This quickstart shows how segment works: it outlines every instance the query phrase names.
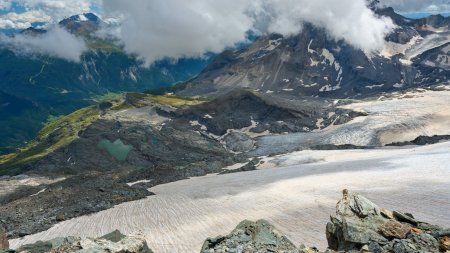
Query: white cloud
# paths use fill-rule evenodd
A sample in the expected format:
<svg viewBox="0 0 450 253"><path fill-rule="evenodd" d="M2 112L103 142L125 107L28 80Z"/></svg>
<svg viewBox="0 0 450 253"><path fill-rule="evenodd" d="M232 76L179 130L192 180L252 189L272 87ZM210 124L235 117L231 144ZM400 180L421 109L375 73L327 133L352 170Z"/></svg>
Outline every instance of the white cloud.
<svg viewBox="0 0 450 253"><path fill-rule="evenodd" d="M23 6L28 10L37 10L46 15L51 17L52 22L56 23L63 19L76 14L80 14L88 12L92 10L93 5L97 5L101 4L101 0L39 0L16 0L14 1Z"/></svg>
<svg viewBox="0 0 450 253"><path fill-rule="evenodd" d="M51 17L39 11L34 10L32 11L28 11L23 13L19 13L11 12L7 14L0 16L0 28L26 29L26 28L30 27L32 23L37 22L49 22L51 21Z"/></svg>
<svg viewBox="0 0 450 253"><path fill-rule="evenodd" d="M139 55L149 64L156 60L165 58L196 57L202 56L206 52L221 52L224 48L234 46L237 42L246 40L245 33L252 27L253 21L245 12L250 0L226 1L194 0L190 1L172 0L135 0L126 2L121 0L109 0L104 2L105 12L115 16L122 13L124 17L119 33L127 51Z"/></svg>
<svg viewBox="0 0 450 253"><path fill-rule="evenodd" d="M384 42L383 38L393 27L392 21L386 18L380 18L374 15L372 11L367 8L365 0L257 0L232 0L222 1L200 0L135 0L131 1L115 0L108 0L103 3L106 14L113 17L122 14L124 18L119 34L128 52L138 54L148 64L163 58L197 57L209 52L220 52L225 49L245 40L246 32L251 29L264 27L269 32L277 32L287 36L300 32L304 21L310 22L327 30L331 36L338 40L343 39L354 46L368 51L377 49L382 46Z"/></svg>
<svg viewBox="0 0 450 253"><path fill-rule="evenodd" d="M270 18L268 29L269 32L277 32L286 35L293 35L299 33L303 22L309 22L319 27L325 28L329 35L337 40L344 40L348 43L358 48L368 51L376 50L383 46L384 42L384 37L394 28L394 24L390 19L383 17L377 17L366 5L366 1L362 0L342 0L338 1L328 0L263 0L263 9Z"/></svg>
<svg viewBox="0 0 450 253"><path fill-rule="evenodd" d="M5 46L12 50L18 54L28 55L32 55L36 54L41 55L48 55L64 59L70 61L79 62L81 56L87 49L85 42L81 39L76 37L68 32L64 29L58 26L55 26L50 28L47 33L40 35L29 35L19 34L13 37L3 36L0 37L0 41L1 45Z"/></svg>
<svg viewBox="0 0 450 253"><path fill-rule="evenodd" d="M12 0L0 0L0 10L7 10L11 8L12 4Z"/></svg>
<svg viewBox="0 0 450 253"><path fill-rule="evenodd" d="M439 13L450 12L450 0L381 0L381 5L384 6L393 7L396 11L401 12L422 12Z"/></svg>

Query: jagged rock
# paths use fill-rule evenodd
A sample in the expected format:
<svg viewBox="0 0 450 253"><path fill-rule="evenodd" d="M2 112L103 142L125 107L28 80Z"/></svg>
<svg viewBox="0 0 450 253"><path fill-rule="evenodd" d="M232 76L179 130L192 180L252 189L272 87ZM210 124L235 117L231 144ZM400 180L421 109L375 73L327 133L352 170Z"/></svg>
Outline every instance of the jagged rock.
<svg viewBox="0 0 450 253"><path fill-rule="evenodd" d="M394 217L398 220L404 222L406 222L413 225L417 225L419 222L414 219L414 217L408 215L397 211L393 211Z"/></svg>
<svg viewBox="0 0 450 253"><path fill-rule="evenodd" d="M387 238L392 238L405 239L407 235L411 232L412 227L406 224L403 224L399 222L392 220L390 220L384 224L379 227L381 234Z"/></svg>
<svg viewBox="0 0 450 253"><path fill-rule="evenodd" d="M337 204L336 210L336 214L346 216L354 217L355 215L361 218L364 218L370 216L379 216L381 212L379 207L364 197L358 194L350 194L347 190L343 190L343 197Z"/></svg>
<svg viewBox="0 0 450 253"><path fill-rule="evenodd" d="M265 252L286 253L298 253L300 252L293 243L283 236L270 224L264 220L260 220L256 222L245 220L238 225L229 235L213 238L209 238L205 241L200 253L238 252L250 252L261 253Z"/></svg>
<svg viewBox="0 0 450 253"><path fill-rule="evenodd" d="M377 253L386 252L405 253L432 252L447 251L448 241L447 231L438 226L419 222L410 214L387 210L379 207L361 195L344 190L342 199L338 202L336 210L336 216L332 216L330 221L327 225L326 231L329 247L332 250L348 252L372 252Z"/></svg>
<svg viewBox="0 0 450 253"><path fill-rule="evenodd" d="M409 235L407 239L400 240L396 239L390 243L389 248L392 251L396 253L405 253L428 252L439 252L438 243L436 239L430 235L425 233L420 234L413 234Z"/></svg>
<svg viewBox="0 0 450 253"><path fill-rule="evenodd" d="M8 242L6 234L6 230L4 229L2 225L0 225L0 250L3 249L8 249L9 247L9 242Z"/></svg>
<svg viewBox="0 0 450 253"><path fill-rule="evenodd" d="M235 152L246 152L252 150L254 147L254 142L247 134L238 132L231 132L224 137L224 140L226 144L227 149L231 150Z"/></svg>
<svg viewBox="0 0 450 253"><path fill-rule="evenodd" d="M384 243L388 241L387 239L378 233L378 228L389 220L381 216L381 212L379 207L364 197L358 194L350 193L345 189L343 192L343 197L338 203L336 207L336 216L331 216L331 222L327 223L326 232L329 248L333 250L351 250L358 249L371 242Z"/></svg>
<svg viewBox="0 0 450 253"><path fill-rule="evenodd" d="M125 238L126 238L126 236L122 234L119 230L116 230L112 232L101 237L101 239L105 239L114 242L118 242Z"/></svg>
<svg viewBox="0 0 450 253"><path fill-rule="evenodd" d="M16 250L15 252L25 253L44 253L48 252L57 253L128 253L154 253L149 249L145 239L139 236L125 236L117 230L100 238L94 239L90 238L82 240L77 237L58 238L45 242L39 241L33 244L25 245Z"/></svg>

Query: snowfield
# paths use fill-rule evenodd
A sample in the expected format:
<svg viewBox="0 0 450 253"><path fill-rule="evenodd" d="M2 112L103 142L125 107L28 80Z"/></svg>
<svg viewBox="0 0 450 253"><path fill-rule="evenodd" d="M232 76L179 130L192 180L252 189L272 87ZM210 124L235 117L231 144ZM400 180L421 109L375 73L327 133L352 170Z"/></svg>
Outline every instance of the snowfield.
<svg viewBox="0 0 450 253"><path fill-rule="evenodd" d="M361 146L382 146L394 142L410 141L421 135L427 136L438 135L450 135L450 94L450 90L434 91L418 90L404 94L398 94L389 98L382 97L377 100L372 100L349 104L342 107L344 108L367 113L368 116L358 117L347 123L342 125L332 125L324 129L306 133L297 133L281 135L273 135L261 137L257 139L257 144L258 148L251 153L257 156L263 156L275 153L285 153L320 144L333 144L337 145L350 144Z"/></svg>
<svg viewBox="0 0 450 253"><path fill-rule="evenodd" d="M224 175L212 175L180 181L155 187L150 190L157 194L142 200L125 203L93 215L80 217L60 223L46 231L20 239L10 241L12 248L28 243L64 236L98 237L117 228L126 234L141 233L146 236L149 246L156 252L199 252L203 241L207 238L229 233L242 219L267 219L296 244L317 245L323 249L326 247L325 226L330 214L334 212L336 202L341 198L341 190L345 188L359 192L383 207L413 213L417 219L445 226L450 226L450 151L450 141L429 146L366 150L326 151L304 151L268 158L261 169L254 171Z"/></svg>

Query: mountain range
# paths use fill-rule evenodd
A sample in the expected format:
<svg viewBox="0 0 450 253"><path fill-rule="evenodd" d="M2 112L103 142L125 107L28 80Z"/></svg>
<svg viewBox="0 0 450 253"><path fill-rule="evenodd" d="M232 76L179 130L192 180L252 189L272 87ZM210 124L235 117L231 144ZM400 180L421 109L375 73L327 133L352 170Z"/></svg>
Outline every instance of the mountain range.
<svg viewBox="0 0 450 253"><path fill-rule="evenodd" d="M278 155L305 150L374 149L390 145L428 144L448 139L450 135L449 93L450 65L450 19L437 15L418 20L408 19L388 8L376 10L377 14L390 17L398 27L385 37L385 47L375 52L366 52L341 41L332 40L324 30L306 23L300 35L288 37L273 34L257 37L253 43L201 60L181 60L174 64L169 61L156 62L151 68L143 68L137 57L127 54L113 42L91 36L103 22L91 14L76 15L59 23L67 30L85 39L90 49L78 63L43 56L25 57L5 48L0 51L0 123L1 131L0 182L5 186L0 194L0 222L7 230L9 239L24 237L47 229L59 222L110 208L121 203L141 199L153 194L147 189L161 184L214 173L225 174L253 170L268 163L269 158L276 166L322 162L322 158L295 154L284 158ZM359 161L351 166L340 164L333 172L343 168L351 172L364 169L366 160ZM376 170L391 166L382 158L378 158ZM26 29L30 36L40 36L46 30ZM311 171L327 174L326 170L317 170L315 166ZM195 199L204 188L198 188ZM377 156L369 152L370 160Z"/></svg>
<svg viewBox="0 0 450 253"><path fill-rule="evenodd" d="M103 96L113 93L118 93L128 91L142 91L156 89L169 86L177 82L189 79L199 73L208 63L209 59L182 59L175 63L168 61L161 61L148 68L141 67L142 63L134 56L126 53L112 41L96 38L93 34L100 28L103 23L96 15L89 13L81 15L75 15L62 21L58 24L77 36L84 38L90 50L83 54L79 63L48 56L34 56L17 54L8 48L0 46L0 127L2 131L0 135L0 154L14 151L19 146L35 137L37 133L49 119L68 114L85 106L93 104ZM47 32L42 29L30 28L21 32L30 36L39 36Z"/></svg>
<svg viewBox="0 0 450 253"><path fill-rule="evenodd" d="M294 95L346 98L370 96L382 92L391 92L413 87L426 86L448 82L450 78L450 18L436 15L416 20L406 18L398 14L391 8L375 10L378 15L391 18L397 26L395 30L386 36L384 48L375 52L367 52L356 48L343 41L337 41L329 37L325 30L306 23L301 33L290 38L275 34L260 37L248 47L240 50L230 50L221 54L195 78L184 84L178 94L190 96L195 95L212 95L223 94L238 87L244 87L268 93L286 93Z"/></svg>

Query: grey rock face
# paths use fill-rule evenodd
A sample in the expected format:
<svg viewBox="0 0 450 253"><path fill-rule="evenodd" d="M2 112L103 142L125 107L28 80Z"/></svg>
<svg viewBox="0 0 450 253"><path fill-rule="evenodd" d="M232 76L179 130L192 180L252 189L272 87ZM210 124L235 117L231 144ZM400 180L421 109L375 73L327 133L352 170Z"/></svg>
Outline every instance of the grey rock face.
<svg viewBox="0 0 450 253"><path fill-rule="evenodd" d="M265 252L288 253L298 253L300 252L293 243L288 240L285 236L283 236L271 225L267 221L261 220L254 222L246 220L242 222L228 235L223 237L209 238L206 240L202 248L201 253L228 252L248 252L261 253Z"/></svg>

